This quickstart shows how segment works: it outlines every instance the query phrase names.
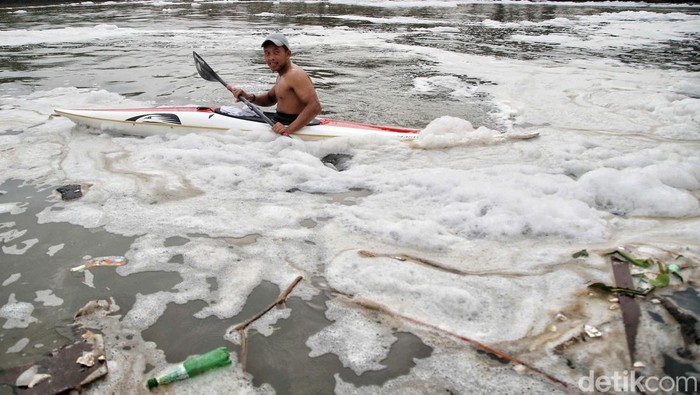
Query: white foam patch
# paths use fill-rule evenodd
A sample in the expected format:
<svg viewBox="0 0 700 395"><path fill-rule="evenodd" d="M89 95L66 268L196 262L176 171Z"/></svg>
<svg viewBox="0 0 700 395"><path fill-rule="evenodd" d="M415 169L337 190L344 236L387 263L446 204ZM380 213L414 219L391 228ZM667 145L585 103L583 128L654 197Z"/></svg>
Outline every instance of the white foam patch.
<svg viewBox="0 0 700 395"><path fill-rule="evenodd" d="M0 203L0 214L4 214L17 215L25 212L28 205L24 203L16 202L9 202L7 203Z"/></svg>
<svg viewBox="0 0 700 395"><path fill-rule="evenodd" d="M276 328L273 326L280 320L289 318L291 314L291 309L287 308L274 308L251 324L249 328L253 329L264 336L272 336Z"/></svg>
<svg viewBox="0 0 700 395"><path fill-rule="evenodd" d="M633 169L620 170L605 168L600 168L585 174L579 180L582 194L587 195L586 199L591 206L596 206L612 212L640 216L655 216L679 218L697 215L700 211L700 204L695 196L686 190L674 188L663 183L657 177L650 177Z"/></svg>
<svg viewBox="0 0 700 395"><path fill-rule="evenodd" d="M47 255L52 256L56 255L55 254L63 249L65 245L64 243L63 243L55 245L51 246L50 246L47 252Z"/></svg>
<svg viewBox="0 0 700 395"><path fill-rule="evenodd" d="M49 290L42 290L36 291L36 297L33 301L40 302L45 306L52 306L50 307L60 306L64 303L63 299L55 295L52 290L48 289Z"/></svg>
<svg viewBox="0 0 700 395"><path fill-rule="evenodd" d="M440 62L436 68L444 77L457 78L464 77L492 83L476 86L481 93L492 95L495 103L499 108L500 116L493 115L510 127L517 124L546 125L556 130L601 130L616 133L655 135L676 139L697 139L700 134L699 122L700 112L699 100L693 92L697 90L694 73L678 70L635 69L632 73L624 63L608 59L575 58L567 60L566 64L552 64L549 60L529 61L486 57L455 52L434 48L398 45L393 48L402 48L415 55L421 53L428 59ZM627 40L627 35L621 35L619 40ZM649 29L653 30L655 22L651 21ZM672 17L667 20L672 24Z"/></svg>
<svg viewBox="0 0 700 395"><path fill-rule="evenodd" d="M112 39L118 37L130 36L142 34L140 30L128 28L119 28L118 26L109 24L100 24L89 27L68 27L56 29L32 30L25 29L17 30L8 30L0 31L0 45L7 46L20 46L37 44L76 42L87 42L99 40Z"/></svg>
<svg viewBox="0 0 700 395"><path fill-rule="evenodd" d="M28 239L16 244L8 246L2 246L2 250L5 254L16 255L22 255L28 251L32 247L40 241L37 239Z"/></svg>
<svg viewBox="0 0 700 395"><path fill-rule="evenodd" d="M29 344L30 340L29 338L23 338L19 340L5 352L8 354L13 353L18 353L20 352Z"/></svg>
<svg viewBox="0 0 700 395"><path fill-rule="evenodd" d="M434 349L430 357L413 360L415 365L408 374L389 380L381 386L373 385L367 385L357 386L344 381L339 374L335 374L336 385L334 393L341 395L370 395L379 393L388 394L427 394L450 393L456 394L481 393L522 393L548 395L553 394L564 394L569 393L542 379L531 375L520 375L513 370L511 364L489 363L490 360L482 355L460 347L456 349L433 343L426 339L422 340Z"/></svg>
<svg viewBox="0 0 700 395"><path fill-rule="evenodd" d="M540 332L543 328L541 306L546 303L548 309L556 309L559 303L565 304L570 297L557 284L568 284L572 289L584 287L586 283L577 273L569 272L566 268L525 278L512 278L501 276L478 276L474 277L457 275L410 262L387 258L365 258L353 250L339 255L330 263L325 275L332 287L355 297L388 306L394 313L438 327L444 330L490 344L497 342L519 339L531 331ZM503 289L517 289L517 292L507 293ZM483 265L487 266L491 262L485 261Z"/></svg>
<svg viewBox="0 0 700 395"><path fill-rule="evenodd" d="M2 283L2 286L6 286L11 284L17 281L21 277L21 273L15 273L11 275Z"/></svg>
<svg viewBox="0 0 700 395"><path fill-rule="evenodd" d="M418 77L414 79L414 86L413 91L416 93L425 94L448 93L452 96L457 98L468 97L472 97L478 89L474 86L470 86L456 76L436 76L432 77Z"/></svg>
<svg viewBox="0 0 700 395"><path fill-rule="evenodd" d="M344 367L352 369L358 375L371 370L381 370L386 367L379 362L385 359L392 344L397 340L389 328L365 316L362 312L347 307L331 299L327 304L328 309L325 314L328 319L335 322L308 338L306 344L311 350L309 356L313 358L329 353L337 355Z"/></svg>
<svg viewBox="0 0 700 395"><path fill-rule="evenodd" d="M640 48L670 41L691 40L697 34L700 23L700 16L678 13L658 13L646 11L623 11L614 13L606 13L578 17L572 20L561 18L540 22L539 25L559 27L567 27L573 31L569 34L558 33L539 36L535 36L515 34L512 38L518 40L530 42L555 43L570 47L597 49L609 47L622 48ZM490 21L491 26L498 25Z"/></svg>
<svg viewBox="0 0 700 395"><path fill-rule="evenodd" d="M507 137L504 133L484 127L474 128L470 122L459 118L447 116L443 116L432 121L421 131L419 137L414 143L418 147L431 149L446 148L463 145L483 145L494 144L506 141Z"/></svg>
<svg viewBox="0 0 700 395"><path fill-rule="evenodd" d="M432 0L428 1L416 0L404 0L400 1L386 0L362 0L358 1L350 0L330 0L330 3L337 4L363 5L367 6L387 8L398 8L431 7L445 7L449 8L456 7L463 2L451 0Z"/></svg>
<svg viewBox="0 0 700 395"><path fill-rule="evenodd" d="M0 183L12 178L26 180L39 179L51 186L65 182L64 172L61 168L61 158L65 141L70 138L73 123L62 117L50 118L56 103L75 108L85 108L101 105L107 107L122 106L126 107L143 106L144 102L137 102L108 91L71 88L56 88L48 91L37 91L22 97L0 97L0 105L3 109L3 127L25 129L20 140L16 140L17 136L0 136L0 149L3 153L0 157L0 168L5 169L0 176Z"/></svg>
<svg viewBox="0 0 700 395"><path fill-rule="evenodd" d="M34 306L30 303L24 302L18 302L13 292L9 297L7 304L6 304L0 308L0 318L5 318L6 320L3 326L4 329L23 328L27 328L30 324L39 321L31 315L34 310Z"/></svg>
<svg viewBox="0 0 700 395"><path fill-rule="evenodd" d="M153 325L164 312L168 304L173 298L173 294L166 292L158 292L153 294L145 295L137 292L135 302L132 308L126 314L123 319L124 323L130 327L141 331L146 329Z"/></svg>
<svg viewBox="0 0 700 395"><path fill-rule="evenodd" d="M0 234L0 241L1 241L5 244L22 237L27 233L27 229L17 230L19 229L11 229L11 230L1 233Z"/></svg>

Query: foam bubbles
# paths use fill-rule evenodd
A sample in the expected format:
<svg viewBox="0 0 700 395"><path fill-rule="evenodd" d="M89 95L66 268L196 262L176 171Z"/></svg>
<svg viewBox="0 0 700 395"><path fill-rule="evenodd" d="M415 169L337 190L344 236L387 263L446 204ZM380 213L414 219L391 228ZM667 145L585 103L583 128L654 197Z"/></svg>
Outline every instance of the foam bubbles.
<svg viewBox="0 0 700 395"><path fill-rule="evenodd" d="M21 273L15 273L11 275L2 283L2 286L6 286L11 284L17 281L21 277Z"/></svg>
<svg viewBox="0 0 700 395"><path fill-rule="evenodd" d="M697 215L700 209L700 205L695 197L687 191L666 185L654 177L649 177L632 169L619 170L606 168L601 168L585 174L580 178L579 183L586 200L589 204L617 214L643 216L673 217L678 218Z"/></svg>
<svg viewBox="0 0 700 395"><path fill-rule="evenodd" d="M22 351L29 343L30 339L25 337L17 341L13 346L9 347L7 351L6 352L7 354L14 353L18 353Z"/></svg>
<svg viewBox="0 0 700 395"><path fill-rule="evenodd" d="M35 301L40 302L45 306L49 306L53 307L63 305L63 299L55 295L52 290L44 290L36 291L36 296Z"/></svg>
<svg viewBox="0 0 700 395"><path fill-rule="evenodd" d="M30 324L39 321L31 315L34 310L34 306L30 303L17 301L14 292L9 297L7 304L6 304L0 308L0 318L5 318L6 320L3 326L4 329L21 328L27 328Z"/></svg>
<svg viewBox="0 0 700 395"><path fill-rule="evenodd" d="M462 145L482 145L493 144L505 141L506 137L502 133L482 126L475 130L469 121L459 118L448 116L443 116L430 122L421 132L415 143L419 148L431 148L431 149L452 147Z"/></svg>
<svg viewBox="0 0 700 395"><path fill-rule="evenodd" d="M350 368L358 375L370 370L380 370L386 367L380 363L386 357L391 346L397 339L389 328L365 316L361 311L344 306L338 301L330 300L327 304L326 318L336 322L308 338L306 345L311 348L310 357L316 357L329 353L337 354L343 366Z"/></svg>

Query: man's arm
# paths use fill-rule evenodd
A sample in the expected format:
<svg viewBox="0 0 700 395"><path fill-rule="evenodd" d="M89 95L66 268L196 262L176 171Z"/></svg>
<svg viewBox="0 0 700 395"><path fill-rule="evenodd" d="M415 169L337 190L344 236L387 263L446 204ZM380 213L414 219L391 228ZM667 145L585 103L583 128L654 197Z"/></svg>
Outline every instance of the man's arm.
<svg viewBox="0 0 700 395"><path fill-rule="evenodd" d="M238 100L239 96L243 96L251 103L266 107L274 105L277 101L274 85L269 91L265 93L260 95L250 94L240 89L235 88L232 92L235 98Z"/></svg>
<svg viewBox="0 0 700 395"><path fill-rule="evenodd" d="M310 78L304 71L295 73L290 77L290 85L304 107L303 108L296 120L286 127L289 134L294 133L305 126L316 117L320 113L322 108L314 87Z"/></svg>

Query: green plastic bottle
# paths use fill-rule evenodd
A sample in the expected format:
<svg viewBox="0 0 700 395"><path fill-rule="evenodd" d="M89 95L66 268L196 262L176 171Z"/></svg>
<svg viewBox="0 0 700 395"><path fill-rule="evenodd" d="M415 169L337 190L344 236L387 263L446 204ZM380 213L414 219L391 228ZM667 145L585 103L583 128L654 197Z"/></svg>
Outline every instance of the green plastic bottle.
<svg viewBox="0 0 700 395"><path fill-rule="evenodd" d="M226 347L220 347L204 354L190 358L173 368L154 378L150 378L147 382L148 388L152 389L160 385L171 383L175 381L182 380L192 377L214 368L219 367L226 366L231 364L230 356Z"/></svg>

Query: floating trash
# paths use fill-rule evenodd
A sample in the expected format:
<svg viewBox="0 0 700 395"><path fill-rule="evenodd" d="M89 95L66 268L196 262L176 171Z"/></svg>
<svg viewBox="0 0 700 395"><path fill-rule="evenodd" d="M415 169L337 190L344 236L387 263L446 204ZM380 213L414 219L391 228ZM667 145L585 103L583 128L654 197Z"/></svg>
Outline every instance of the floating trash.
<svg viewBox="0 0 700 395"><path fill-rule="evenodd" d="M38 373L39 365L33 365L28 369L23 372L16 380L15 385L20 388L23 387L32 388L42 381L52 376L48 374L42 374Z"/></svg>
<svg viewBox="0 0 700 395"><path fill-rule="evenodd" d="M150 390L160 385L172 383L172 382L189 378L203 373L214 368L230 365L231 363L229 352L225 347L220 347L204 354L190 358L171 369L153 378L148 379L147 384Z"/></svg>
<svg viewBox="0 0 700 395"><path fill-rule="evenodd" d="M61 199L65 201L75 200L81 198L91 185L92 184L68 184L55 189L61 195Z"/></svg>
<svg viewBox="0 0 700 395"><path fill-rule="evenodd" d="M123 256L106 256L93 258L88 256L83 258L83 264L79 266L69 269L74 272L76 271L81 272L87 269L100 266L121 266L127 263L128 259Z"/></svg>
<svg viewBox="0 0 700 395"><path fill-rule="evenodd" d="M577 252L572 255L573 258L584 258L589 256L588 250L584 249Z"/></svg>
<svg viewBox="0 0 700 395"><path fill-rule="evenodd" d="M587 335L592 338L602 337L602 334L598 329L593 326L587 324L585 325L584 326L584 330Z"/></svg>

